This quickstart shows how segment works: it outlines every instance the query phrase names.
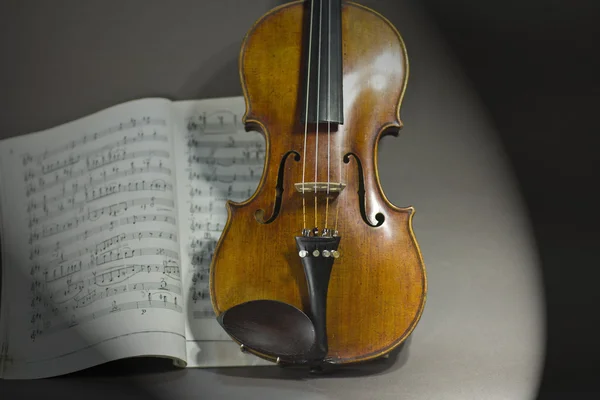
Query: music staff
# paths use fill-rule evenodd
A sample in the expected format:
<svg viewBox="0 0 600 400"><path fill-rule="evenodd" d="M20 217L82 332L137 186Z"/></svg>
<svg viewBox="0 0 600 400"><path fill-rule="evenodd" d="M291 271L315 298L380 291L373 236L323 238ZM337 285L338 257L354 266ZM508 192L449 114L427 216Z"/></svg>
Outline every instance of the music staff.
<svg viewBox="0 0 600 400"><path fill-rule="evenodd" d="M62 215L81 208L97 200L127 192L154 191L165 191L172 188L172 185L167 185L164 181L159 179L147 186L145 181L130 182L126 185L119 183L114 183L99 187L100 188L90 190L84 189L83 193L85 197L78 201L73 197L62 197L59 204L54 206L48 206L48 201L44 200L42 205L38 205L35 200L29 201L27 206L30 213L30 223L35 224L40 223L50 219L53 219ZM41 216L36 213L38 209L42 210Z"/></svg>
<svg viewBox="0 0 600 400"><path fill-rule="evenodd" d="M237 157L233 156L229 157L202 156L192 155L188 156L188 163L193 164L195 163L200 164L222 166L231 166L236 164L249 165L258 165L262 166L264 163L264 154L257 153L257 156L251 157L249 151L246 156L241 156Z"/></svg>
<svg viewBox="0 0 600 400"><path fill-rule="evenodd" d="M150 275L158 279L162 282L166 277L178 282L180 281L180 268L175 261L166 261L162 264L122 264L105 270L100 272L92 271L91 276L74 282L71 280L66 281L66 289L63 287L55 292L50 294L49 298L52 299L62 296L67 296L73 292L75 296L85 289L89 290L95 286L103 288L122 283L134 277L141 275ZM138 290L138 283L134 283L131 290Z"/></svg>
<svg viewBox="0 0 600 400"><path fill-rule="evenodd" d="M158 214L143 214L127 217L123 217L117 220L113 220L102 225L92 227L83 231L83 237L86 239L99 233L106 231L112 231L119 227L123 227L127 225L134 225L138 223L152 222L167 223L172 225L176 225L176 219L170 215ZM30 233L30 238L29 243L31 244L42 239L47 238L78 228L80 224L88 220L87 215L79 216L60 224L46 225L40 231L32 230Z"/></svg>
<svg viewBox="0 0 600 400"><path fill-rule="evenodd" d="M122 183L117 181L106 184L102 184L95 186L84 183L81 185L77 182L71 183L71 190L67 189L53 196L43 195L43 204L48 205L58 201L64 200L65 198L70 199L76 196L80 193L84 193L86 200L93 200L101 198L107 193L118 192L151 190L162 191L172 191L172 185L168 183L163 179L155 179L150 184L145 180L141 180L131 181L127 183ZM41 206L35 198L30 198L27 203L27 212L39 209Z"/></svg>
<svg viewBox="0 0 600 400"><path fill-rule="evenodd" d="M246 173L231 173L227 174L219 173L213 170L211 174L194 172L190 171L188 178L190 180L200 180L204 182L218 182L222 183L243 182L251 182L256 185L257 185L261 177L262 171L258 172L259 168L248 168Z"/></svg>
<svg viewBox="0 0 600 400"><path fill-rule="evenodd" d="M76 304L74 308L82 308L90 305L99 300L119 295L120 294L133 291L138 291L142 292L152 290L171 292L181 296L181 286L167 283L147 282L141 282L139 283L108 287L103 290L98 290L94 289L89 293L75 297Z"/></svg>
<svg viewBox="0 0 600 400"><path fill-rule="evenodd" d="M240 128L238 120L239 120L238 115L230 110L225 109L209 112L205 112L188 118L187 127L188 132L192 132L196 134L211 134L230 133Z"/></svg>
<svg viewBox="0 0 600 400"><path fill-rule="evenodd" d="M161 118L153 118L148 116L141 118L131 118L129 121L120 123L95 133L84 135L81 139L71 140L68 144L57 147L51 150L47 150L40 154L33 155L27 154L23 155L22 160L24 167L34 161L38 163L51 157L66 151L71 151L79 146L86 145L91 142L99 140L109 135L119 132L128 130L132 128L148 126L161 127L166 127L166 120ZM126 135L122 144L133 143L144 139L143 134L140 138L139 134L138 137L128 138ZM169 140L165 136L164 141ZM154 137L158 136L155 133Z"/></svg>
<svg viewBox="0 0 600 400"><path fill-rule="evenodd" d="M104 317L111 314L121 312L132 310L139 310L145 314L145 310L161 308L168 309L180 313L184 312L181 305L177 303L177 297L170 298L166 295L162 293L158 293L158 299L154 299L137 301L132 301L121 303L114 301L112 305L91 313L78 317L73 313L68 321L62 321L54 325L51 324L52 320L43 321L43 327L37 326L31 331L30 339L34 342L40 335L48 335L63 330L68 329L87 322ZM34 324L39 321L35 320ZM152 297L151 293L148 297Z"/></svg>
<svg viewBox="0 0 600 400"><path fill-rule="evenodd" d="M203 232L207 233L212 232L220 233L224 226L224 222L205 221L199 222L192 220L189 225L192 232ZM220 215L226 215L224 212ZM215 215L216 214L211 214L211 217Z"/></svg>
<svg viewBox="0 0 600 400"><path fill-rule="evenodd" d="M177 241L177 234L163 231L137 231L139 232L124 233L111 237L96 244L96 252L103 251L111 247L119 244L124 245L131 241L140 240L144 238L156 238ZM57 251L61 248L78 242L82 238L81 234L78 234L57 242L50 245L34 247L36 250L36 256L38 257L52 251ZM83 238L86 239L94 235L86 231L83 235Z"/></svg>
<svg viewBox="0 0 600 400"><path fill-rule="evenodd" d="M126 247L115 250L110 250L96 256L94 264L98 266L111 262L134 257L148 255L157 255L166 256L175 259L180 255L175 251L163 248L139 248L133 249Z"/></svg>
<svg viewBox="0 0 600 400"><path fill-rule="evenodd" d="M155 165L151 165L150 160L145 160L142 166L136 166L136 162L132 161L128 168L121 169L114 166L108 173L105 168L97 174L90 174L86 184L89 186L95 186L115 179L147 173L158 174L163 174L170 177L172 172L170 168L163 166L162 160ZM37 185L30 182L27 184L26 196L29 197L34 194L53 188L62 184L62 195L65 195L67 191L66 183L71 180L85 176L88 176L88 172L84 167L74 173L71 173L63 177L58 177L54 180L48 180L39 177Z"/></svg>

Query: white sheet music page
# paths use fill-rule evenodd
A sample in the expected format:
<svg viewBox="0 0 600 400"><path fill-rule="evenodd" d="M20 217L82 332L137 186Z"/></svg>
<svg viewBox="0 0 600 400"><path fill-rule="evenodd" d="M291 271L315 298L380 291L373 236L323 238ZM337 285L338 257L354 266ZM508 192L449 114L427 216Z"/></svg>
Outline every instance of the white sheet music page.
<svg viewBox="0 0 600 400"><path fill-rule="evenodd" d="M187 294L181 286L174 157L170 131L171 101L164 99L144 99L119 105L67 124L42 132L8 140L0 144L0 171L2 175L2 205L3 305L3 330L8 336L8 361L4 365L4 378L33 378L67 373L119 358L148 355L185 359L184 298Z"/></svg>
<svg viewBox="0 0 600 400"><path fill-rule="evenodd" d="M189 367L252 365L270 364L254 356L241 352L239 348L218 324L210 299L209 286L209 271L214 248L227 221L226 200L243 201L254 195L264 168L265 141L262 135L256 132L246 132L242 123L245 107L243 96L227 98L173 102L175 152L179 155L176 160L178 173L178 203L181 240L181 258L184 272L182 278L186 296L186 316L187 359Z"/></svg>

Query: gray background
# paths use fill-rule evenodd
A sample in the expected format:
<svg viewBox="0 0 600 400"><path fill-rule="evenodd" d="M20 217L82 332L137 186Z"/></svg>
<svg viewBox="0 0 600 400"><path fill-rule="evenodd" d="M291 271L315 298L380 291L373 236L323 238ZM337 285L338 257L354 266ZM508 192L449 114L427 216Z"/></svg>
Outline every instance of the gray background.
<svg viewBox="0 0 600 400"><path fill-rule="evenodd" d="M408 49L411 73L402 112L405 128L399 138L385 138L380 150L380 173L383 187L390 200L399 206L414 205L417 210L413 225L428 268L429 296L423 318L407 344L389 360L329 377L306 377L298 372L277 369L173 370L158 362L127 361L110 364L67 377L34 382L0 381L0 394L45 395L51 392L75 397L168 399L179 398L224 398L349 399L531 399L537 390L543 361L545 340L542 290L537 259L530 229L514 179L485 109L461 72L436 29L416 5L402 1L360 1L385 15L400 30ZM177 100L242 94L237 73L237 57L242 37L258 17L281 2L261 0L66 2L12 2L0 9L0 39L4 63L0 81L0 136L4 138L52 127L127 100L151 96L162 96Z"/></svg>

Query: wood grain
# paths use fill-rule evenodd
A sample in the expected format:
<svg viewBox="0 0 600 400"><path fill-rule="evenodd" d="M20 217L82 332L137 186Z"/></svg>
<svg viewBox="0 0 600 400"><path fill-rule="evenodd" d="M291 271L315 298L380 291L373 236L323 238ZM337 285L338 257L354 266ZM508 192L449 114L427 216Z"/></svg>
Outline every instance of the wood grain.
<svg viewBox="0 0 600 400"><path fill-rule="evenodd" d="M303 78L301 53L304 2L297 1L274 9L256 23L246 37L240 53L240 72L247 108L245 122L251 128L261 131L266 136L267 152L264 171L256 193L245 203L228 203L229 218L215 251L211 266L210 289L214 309L219 314L233 306L250 300L267 299L282 301L307 310L306 284L294 237L300 235L304 225L302 196L292 185L303 181L303 165L305 182L317 181L328 181L336 182L340 180L348 186L330 202L327 217L327 228L334 228L336 221L341 241L339 248L340 256L334 263L327 302L327 324L329 347L328 362L339 363L363 361L386 354L405 340L415 327L424 309L427 287L425 266L412 228L413 207L400 208L391 204L381 189L377 168L377 146L382 135L396 132L402 126L399 114L408 76L408 62L404 44L397 30L379 14L358 4L344 3L342 12L344 80L344 124L328 136L326 125L320 125L318 135L311 126L304 146L304 126L298 117L303 98L299 90ZM263 224L256 215L257 210L264 210L264 221L273 213L280 162L285 154L292 150L300 154L298 162L292 155L286 159L280 213L272 223ZM306 194L306 226L313 229L316 215L319 229L325 226L326 204L324 196L320 194L315 214L314 194ZM376 225L375 214L382 213L385 219L381 227L371 227L362 218L359 204L364 200L367 217ZM362 164L365 189L364 199L358 193L360 180L357 157ZM348 153L356 154L345 163L342 157Z"/></svg>

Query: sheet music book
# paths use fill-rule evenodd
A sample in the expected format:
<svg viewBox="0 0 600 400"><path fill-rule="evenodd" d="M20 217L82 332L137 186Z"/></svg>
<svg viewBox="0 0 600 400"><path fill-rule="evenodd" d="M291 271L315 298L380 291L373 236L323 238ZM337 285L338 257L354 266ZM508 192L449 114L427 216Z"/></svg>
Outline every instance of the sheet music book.
<svg viewBox="0 0 600 400"><path fill-rule="evenodd" d="M58 127L0 141L0 238L2 249L2 281L0 311L0 377L7 379L42 378L70 373L121 358L144 356L167 357L181 368L260 365L271 364L241 350L216 322L209 294L209 270L212 253L227 219L226 200L241 201L251 198L258 185L264 165L265 143L263 136L256 132L246 132L242 123L245 107L243 96L179 102L158 98L149 98L123 103Z"/></svg>

